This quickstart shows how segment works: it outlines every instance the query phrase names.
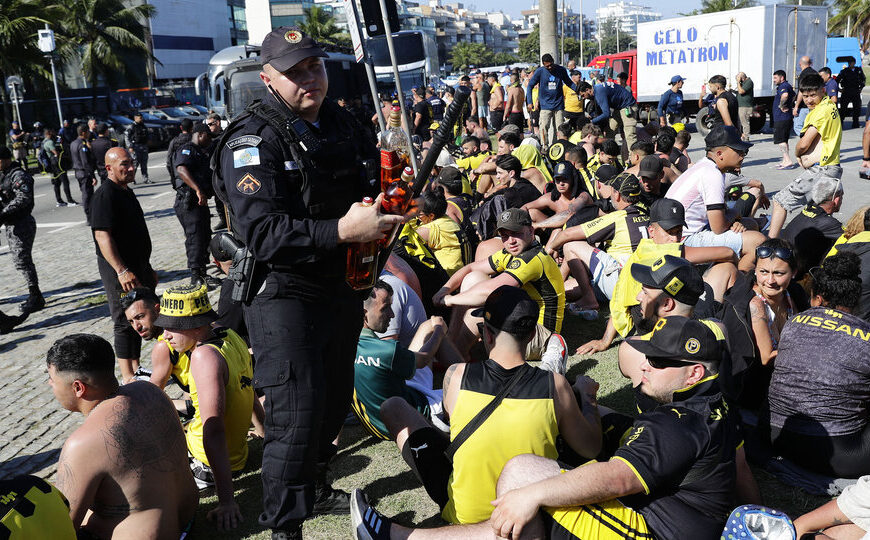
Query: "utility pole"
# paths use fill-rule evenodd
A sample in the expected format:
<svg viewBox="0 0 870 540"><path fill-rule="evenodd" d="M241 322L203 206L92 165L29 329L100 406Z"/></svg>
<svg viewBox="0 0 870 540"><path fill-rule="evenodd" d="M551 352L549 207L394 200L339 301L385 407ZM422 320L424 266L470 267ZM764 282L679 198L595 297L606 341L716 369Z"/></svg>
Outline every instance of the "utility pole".
<svg viewBox="0 0 870 540"><path fill-rule="evenodd" d="M556 38L557 25L556 24L556 10L557 12L556 0L541 0L539 7L539 15L540 55L549 54L555 57L558 56L558 48Z"/></svg>
<svg viewBox="0 0 870 540"><path fill-rule="evenodd" d="M584 37L584 21L585 23L583 12L583 0L580 0L580 58L580 62L581 66L585 64L584 45L583 47Z"/></svg>
<svg viewBox="0 0 870 540"><path fill-rule="evenodd" d="M560 25L560 64L566 63L565 54L565 22L566 15L565 4L565 0L562 0L561 18Z"/></svg>
<svg viewBox="0 0 870 540"><path fill-rule="evenodd" d="M38 32L38 45L41 51L47 56L50 61L54 90L56 99L57 111L59 119L59 127L63 125L63 117L55 67L53 59L53 52L55 49L54 34L47 23L45 29Z"/></svg>

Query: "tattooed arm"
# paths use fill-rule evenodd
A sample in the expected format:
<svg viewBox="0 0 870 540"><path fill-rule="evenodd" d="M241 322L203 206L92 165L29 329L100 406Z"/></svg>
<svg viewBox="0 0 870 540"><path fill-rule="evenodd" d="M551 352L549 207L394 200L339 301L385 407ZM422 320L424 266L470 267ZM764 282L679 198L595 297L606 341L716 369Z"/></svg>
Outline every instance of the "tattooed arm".
<svg viewBox="0 0 870 540"><path fill-rule="evenodd" d="M443 401L444 409L448 416L451 414L455 406L464 372L465 363L450 365L447 369L444 376L442 388L443 388Z"/></svg>
<svg viewBox="0 0 870 540"><path fill-rule="evenodd" d="M102 472L95 463L93 452L102 450L91 447L92 445L78 433L74 433L64 445L59 458L56 481L56 486L68 500L70 507L70 516L76 529L80 528L87 513L93 504L102 476Z"/></svg>

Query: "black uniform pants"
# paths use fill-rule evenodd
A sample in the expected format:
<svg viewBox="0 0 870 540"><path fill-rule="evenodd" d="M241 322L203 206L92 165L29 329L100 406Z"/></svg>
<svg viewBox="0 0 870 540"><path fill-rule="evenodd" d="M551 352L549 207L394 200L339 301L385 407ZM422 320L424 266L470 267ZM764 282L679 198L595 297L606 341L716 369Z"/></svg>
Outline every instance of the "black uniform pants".
<svg viewBox="0 0 870 540"><path fill-rule="evenodd" d="M94 191L94 187L93 182L95 178L91 173L84 177L84 173L77 170L76 173L76 177L79 184L81 195L81 201L86 217L87 224L90 225L90 204Z"/></svg>
<svg viewBox="0 0 870 540"><path fill-rule="evenodd" d="M353 390L354 360L363 318L362 304L359 296L343 282L330 286L319 283L328 292L315 299L299 299L299 290L311 289L304 282L286 273L273 271L268 275L261 291L244 310L252 348L257 361L255 369L255 386L265 393L265 430L262 471L264 510L259 519L261 525L274 529L287 529L310 515L313 505L316 464L326 462L332 454L331 442L338 434L349 411Z"/></svg>
<svg viewBox="0 0 870 540"><path fill-rule="evenodd" d="M148 162L149 150L147 145L145 144L134 143L131 148L133 151L134 162L137 168L140 168L142 177L145 179L149 179L148 168Z"/></svg>
<svg viewBox="0 0 870 540"><path fill-rule="evenodd" d="M114 348L116 357L126 359L139 359L141 350L141 338L129 323L121 306L120 301L124 293L115 270L103 257L97 256L98 270L105 290L111 318L113 322ZM153 290L156 285L151 268L140 268L128 267L128 269L135 274L142 286L148 287Z"/></svg>
<svg viewBox="0 0 870 540"><path fill-rule="evenodd" d="M852 110L852 128L859 126L859 118L862 107L861 97L860 92L856 93L850 93L842 92L838 103L841 122L845 124L846 118L846 111L851 104Z"/></svg>
<svg viewBox="0 0 870 540"><path fill-rule="evenodd" d="M208 263L208 246L211 234L210 225L210 216L208 206L199 206L196 202L196 195L188 188L180 188L176 193L176 200L174 204L174 209L185 234L185 247L189 269L205 269Z"/></svg>
<svg viewBox="0 0 870 540"><path fill-rule="evenodd" d="M6 234L11 253L12 253L14 266L24 277L28 288L34 288L38 287L38 278L36 270L32 257L32 248L37 230L36 226L36 222L32 215L28 215L11 224L6 224Z"/></svg>
<svg viewBox="0 0 870 540"><path fill-rule="evenodd" d="M68 202L72 202L73 200L70 189L70 183L67 172L54 169L52 171L53 176L51 181L52 183L57 203L64 203L63 199L61 197L61 188L62 186Z"/></svg>

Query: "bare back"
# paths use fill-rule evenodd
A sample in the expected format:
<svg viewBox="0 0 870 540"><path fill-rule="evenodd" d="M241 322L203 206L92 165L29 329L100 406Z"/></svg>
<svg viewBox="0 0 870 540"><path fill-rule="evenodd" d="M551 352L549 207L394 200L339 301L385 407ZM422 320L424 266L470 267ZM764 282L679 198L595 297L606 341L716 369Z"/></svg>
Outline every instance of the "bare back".
<svg viewBox="0 0 870 540"><path fill-rule="evenodd" d="M512 113L523 112L523 104L525 100L525 96L523 91L520 87L512 86L508 91L508 101L510 105L510 111L508 111Z"/></svg>
<svg viewBox="0 0 870 540"><path fill-rule="evenodd" d="M198 502L198 492L188 465L187 450L182 428L174 407L168 397L156 386L147 382L134 382L120 388L117 395L100 403L64 445L58 468L58 486L70 501L73 522L101 538L128 537L176 539L194 516Z"/></svg>

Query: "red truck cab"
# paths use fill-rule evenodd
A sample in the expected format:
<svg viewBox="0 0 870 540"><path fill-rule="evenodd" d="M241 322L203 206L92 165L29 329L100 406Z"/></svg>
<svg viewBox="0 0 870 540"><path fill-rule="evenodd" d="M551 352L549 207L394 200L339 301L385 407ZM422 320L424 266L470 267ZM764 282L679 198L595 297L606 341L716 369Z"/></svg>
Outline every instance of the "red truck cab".
<svg viewBox="0 0 870 540"><path fill-rule="evenodd" d="M627 84L630 89L635 99L637 99L637 49L606 55L598 56L592 59L587 66L605 73L606 80L615 82L618 74L624 72L628 74Z"/></svg>

